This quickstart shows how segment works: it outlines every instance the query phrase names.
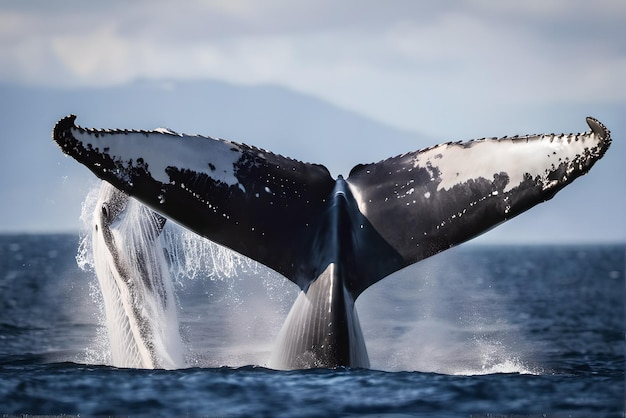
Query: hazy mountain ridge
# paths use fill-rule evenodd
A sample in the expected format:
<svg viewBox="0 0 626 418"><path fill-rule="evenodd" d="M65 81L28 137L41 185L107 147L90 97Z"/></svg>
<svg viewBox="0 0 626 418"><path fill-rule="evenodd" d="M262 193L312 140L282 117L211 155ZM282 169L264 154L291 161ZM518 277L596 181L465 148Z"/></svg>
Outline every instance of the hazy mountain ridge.
<svg viewBox="0 0 626 418"><path fill-rule="evenodd" d="M5 200L0 221L0 232L43 232L77 230L80 226L80 205L95 177L84 167L63 155L51 139L52 126L62 117L71 113L78 114L77 123L87 128L151 129L164 126L182 133L207 135L246 143L296 159L326 165L333 175L348 174L353 165L377 161L444 141L473 139L472 137L448 138L444 126L440 138L395 129L313 97L272 85L242 86L213 81L168 82L164 81L141 81L126 85L104 88L42 88L0 84L0 137L6 149L0 155L1 169L0 184ZM550 241L565 242L586 240L611 241L626 239L624 213L626 209L626 169L622 161L626 152L626 134L623 103L599 105L569 104L550 104L537 108L518 110L516 124L523 125L529 120L530 127L522 128L512 122L494 121L493 128L485 129L484 136L538 133L543 126L547 131L579 132L587 129L583 118L588 114L596 117L611 129L614 142L606 157L593 168L591 174L578 180L547 204L542 205L486 235L488 241ZM450 115L450 123L454 124L454 115Z"/></svg>
<svg viewBox="0 0 626 418"><path fill-rule="evenodd" d="M415 134L394 129L316 99L276 86L237 86L219 82L203 81L199 82L137 82L129 85L104 88L42 88L0 84L0 109L3 121L0 125L0 137L9 148L0 157L3 172L0 183L6 199L13 205L5 208L0 223L0 231L35 230L57 231L77 228L81 201L95 177L84 167L63 155L51 139L52 128L59 119L68 114L78 114L77 123L86 127L132 129L150 129L166 127L182 133L207 135L246 143L293 158L326 165L334 175L345 174L356 164L375 161L432 144L433 140L422 140ZM381 154L368 144L382 141L387 145L386 153ZM16 222L16 217L23 217L27 212L33 223ZM73 211L75 215L68 215L67 210Z"/></svg>

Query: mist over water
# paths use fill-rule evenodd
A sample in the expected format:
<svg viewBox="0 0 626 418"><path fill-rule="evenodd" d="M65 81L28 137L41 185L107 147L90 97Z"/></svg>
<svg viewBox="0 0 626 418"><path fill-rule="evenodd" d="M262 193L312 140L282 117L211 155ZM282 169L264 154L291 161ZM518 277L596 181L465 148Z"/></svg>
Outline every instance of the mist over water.
<svg viewBox="0 0 626 418"><path fill-rule="evenodd" d="M462 265L450 261L458 250L453 249L446 255L440 254L394 274L365 291L357 303L373 368L391 371L417 371L459 375L477 375L497 373L510 373L533 374L541 372L532 362L532 349L526 345L517 325L512 324L508 308L509 298L492 287L490 277L481 268L480 263L466 262Z"/></svg>

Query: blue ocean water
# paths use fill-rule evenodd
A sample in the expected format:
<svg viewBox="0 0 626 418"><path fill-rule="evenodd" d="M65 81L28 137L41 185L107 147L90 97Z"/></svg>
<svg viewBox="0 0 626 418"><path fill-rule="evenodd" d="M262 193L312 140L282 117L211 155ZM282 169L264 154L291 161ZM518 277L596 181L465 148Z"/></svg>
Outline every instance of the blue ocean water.
<svg viewBox="0 0 626 418"><path fill-rule="evenodd" d="M80 237L71 235L0 235L0 414L214 416L507 416L624 416L625 319L625 245L509 246L462 245L393 275L367 290L356 302L373 369L277 371L263 367L278 329L297 293L290 283L261 267L222 252L212 253L213 261L192 276L179 274L175 282L183 335L188 347L188 368L173 371L121 369L108 366L107 342L97 281L90 269L80 270L76 260Z"/></svg>

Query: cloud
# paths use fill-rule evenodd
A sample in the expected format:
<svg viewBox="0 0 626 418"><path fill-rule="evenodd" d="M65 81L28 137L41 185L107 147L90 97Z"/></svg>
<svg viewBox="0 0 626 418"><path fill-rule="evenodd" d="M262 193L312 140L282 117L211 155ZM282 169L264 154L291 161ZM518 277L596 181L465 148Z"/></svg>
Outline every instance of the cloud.
<svg viewBox="0 0 626 418"><path fill-rule="evenodd" d="M114 85L137 79L188 79L211 78L245 84L271 83L290 87L397 126L414 129L426 119L447 113L463 114L469 111L488 111L494 107L525 105L540 102L604 102L626 100L626 85L622 81L626 68L626 5L622 0L586 1L537 1L518 2L458 1L453 3L332 1L302 2L236 0L232 1L153 1L90 3L63 0L52 7L46 2L10 2L0 7L0 80L32 84L89 85Z"/></svg>

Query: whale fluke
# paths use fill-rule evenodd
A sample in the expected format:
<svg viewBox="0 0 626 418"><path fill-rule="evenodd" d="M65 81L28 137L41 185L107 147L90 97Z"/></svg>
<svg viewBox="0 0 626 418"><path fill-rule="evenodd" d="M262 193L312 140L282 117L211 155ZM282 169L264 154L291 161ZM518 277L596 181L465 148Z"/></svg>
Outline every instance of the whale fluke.
<svg viewBox="0 0 626 418"><path fill-rule="evenodd" d="M85 165L99 177L144 203L155 211L205 237L266 265L297 284L309 301L296 302L283 329L277 347L283 358L275 363L280 368L350 366L368 367L367 354L353 303L365 289L393 272L472 238L546 200L591 168L605 153L611 142L610 133L598 120L587 118L590 131L584 133L536 135L495 138L443 144L369 164L354 166L347 178L332 179L327 169L320 165L301 162L246 145L209 137L184 135L165 129L147 131L86 129L76 125L74 115L61 119L54 128L53 137L63 151Z"/></svg>
<svg viewBox="0 0 626 418"><path fill-rule="evenodd" d="M559 191L578 177L588 172L595 162L603 156L611 142L610 133L605 126L589 116L587 122L592 131L586 133L535 135L483 139L466 142L446 143L423 150L409 153L373 164L359 165L352 170L347 181L357 201L359 209L386 241L401 255L405 266L411 264L477 236L542 202L549 200Z"/></svg>

